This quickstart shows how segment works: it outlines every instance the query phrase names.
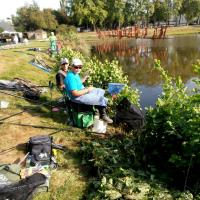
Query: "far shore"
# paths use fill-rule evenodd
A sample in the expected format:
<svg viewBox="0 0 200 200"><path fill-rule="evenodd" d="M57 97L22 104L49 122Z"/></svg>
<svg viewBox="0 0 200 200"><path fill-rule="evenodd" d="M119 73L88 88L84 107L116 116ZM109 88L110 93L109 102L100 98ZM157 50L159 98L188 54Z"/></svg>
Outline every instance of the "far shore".
<svg viewBox="0 0 200 200"><path fill-rule="evenodd" d="M168 27L166 33L166 37L169 36L178 35L195 34L196 34L200 33L200 25L196 25L192 26L182 26L172 27ZM82 32L77 35L81 36L79 37L87 41L95 41L99 39L96 32L92 31L94 32ZM151 38L153 34L154 28L148 28L148 32L147 37L150 38Z"/></svg>

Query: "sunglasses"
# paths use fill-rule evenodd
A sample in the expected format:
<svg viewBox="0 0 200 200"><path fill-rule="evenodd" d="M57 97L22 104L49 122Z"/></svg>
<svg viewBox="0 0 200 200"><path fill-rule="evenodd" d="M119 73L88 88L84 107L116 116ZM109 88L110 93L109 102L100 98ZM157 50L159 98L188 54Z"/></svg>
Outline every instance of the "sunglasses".
<svg viewBox="0 0 200 200"><path fill-rule="evenodd" d="M81 66L74 66L75 69L81 69L83 67Z"/></svg>

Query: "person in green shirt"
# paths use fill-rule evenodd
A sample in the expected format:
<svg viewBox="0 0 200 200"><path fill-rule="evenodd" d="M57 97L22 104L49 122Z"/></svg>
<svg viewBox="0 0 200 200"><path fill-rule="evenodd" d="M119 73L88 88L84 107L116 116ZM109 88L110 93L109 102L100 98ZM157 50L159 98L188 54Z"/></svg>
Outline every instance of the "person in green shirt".
<svg viewBox="0 0 200 200"><path fill-rule="evenodd" d="M49 37L50 45L51 54L53 55L56 54L57 50L57 39L55 35L54 36L54 32L51 32L51 36Z"/></svg>

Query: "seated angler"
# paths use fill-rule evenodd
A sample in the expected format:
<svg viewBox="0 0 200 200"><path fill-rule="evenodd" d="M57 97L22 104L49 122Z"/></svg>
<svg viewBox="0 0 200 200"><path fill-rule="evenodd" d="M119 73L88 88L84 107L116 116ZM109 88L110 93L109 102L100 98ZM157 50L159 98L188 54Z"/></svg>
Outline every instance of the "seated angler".
<svg viewBox="0 0 200 200"><path fill-rule="evenodd" d="M69 64L69 62L67 58L62 58L60 62L60 68L56 75L56 84L58 89L59 89L62 93L65 87L64 82L64 81L66 74L68 70Z"/></svg>
<svg viewBox="0 0 200 200"><path fill-rule="evenodd" d="M77 58L76 58L72 60L71 69L67 74L64 81L65 85L65 88L69 97L70 97L71 101L78 103L89 105L93 105L99 110L100 118L106 122L108 123L112 123L114 121L107 116L106 111L107 104L108 100L104 96L105 92L103 89L99 88L94 88L93 86L85 87L84 87L83 83L85 79L82 81L79 75L80 72L83 65L81 60Z"/></svg>

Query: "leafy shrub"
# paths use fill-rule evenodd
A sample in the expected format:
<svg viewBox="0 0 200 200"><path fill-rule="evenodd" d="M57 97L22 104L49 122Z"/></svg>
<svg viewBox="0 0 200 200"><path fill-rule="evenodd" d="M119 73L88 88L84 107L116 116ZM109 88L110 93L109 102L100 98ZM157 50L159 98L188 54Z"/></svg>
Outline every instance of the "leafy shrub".
<svg viewBox="0 0 200 200"><path fill-rule="evenodd" d="M61 26L60 24L56 30L56 32L60 39L65 40L71 41L77 39L77 34L76 27L72 26L68 26L63 24Z"/></svg>
<svg viewBox="0 0 200 200"><path fill-rule="evenodd" d="M199 169L200 163L200 112L200 95L197 89L189 92L182 82L180 78L174 80L174 79L168 76L168 75L160 65L160 61L156 61L155 65L156 69L160 72L163 80L163 90L162 97L157 100L156 107L148 110L146 118L146 130L140 138L141 145L144 147L145 162L150 166L155 166L162 170L166 174L170 175L170 177L176 184L179 183L182 188L197 184L200 179ZM200 65L196 65L196 71L199 73ZM199 83L198 79L196 82Z"/></svg>
<svg viewBox="0 0 200 200"><path fill-rule="evenodd" d="M89 55L90 53L90 49L87 43L83 40L79 38L77 32L76 27L72 26L68 26L63 24L56 29L57 35L58 40L62 42L62 44L66 49L67 47L76 51L82 52L85 55Z"/></svg>
<svg viewBox="0 0 200 200"><path fill-rule="evenodd" d="M83 162L91 171L93 177L90 181L87 197L87 199L94 199L98 200L103 199L161 199L165 200L199 199L199 157L200 150L199 135L200 114L199 105L200 100L198 90L194 90L192 93L188 93L180 78L174 80L170 78L161 66L159 61L156 61L156 68L161 73L163 80L163 97L158 99L157 104L155 108L150 108L147 113L147 126L143 133L137 135L131 134L125 134L102 139L97 138L90 142L83 142L81 150ZM178 190L170 189L171 184L166 185L167 181L178 183L184 191L182 192ZM199 71L200 65L196 65L196 71ZM195 81L199 84L199 80Z"/></svg>
<svg viewBox="0 0 200 200"><path fill-rule="evenodd" d="M81 71L81 75L84 76L84 74L88 71L90 71L90 75L88 79L85 84L86 86L91 84L96 87L100 87L105 89L106 90L109 82L113 82L122 83L126 84L126 86L122 92L118 95L118 99L115 102L115 104L119 101L124 97L128 97L133 103L139 105L138 102L139 97L138 92L138 91L133 89L129 86L128 77L124 74L121 66L119 66L118 62L115 60L111 62L108 61L102 62L98 60L94 57L95 58L90 58L82 55L80 52L65 48L62 51L58 57L57 56L58 65L59 67L59 60L64 57L68 58L71 62L73 58L79 58L83 61L84 65L83 69ZM110 97L111 105L113 103L109 94L108 97ZM56 70L58 69L57 67Z"/></svg>
<svg viewBox="0 0 200 200"><path fill-rule="evenodd" d="M82 142L82 147L81 149L83 161L82 163L88 168L90 176L92 173L92 177L89 182L89 186L86 199L94 199L98 200L107 199L128 199L147 200L151 199L174 200L178 200L193 199L191 198L186 198L189 196L194 196L189 192L184 193L177 190L176 191L170 190L163 184L154 178L154 174L143 171L138 161L137 158L137 149L138 143L134 135L124 135L119 136L112 136L108 138L101 140L96 138L95 141L89 142Z"/></svg>

